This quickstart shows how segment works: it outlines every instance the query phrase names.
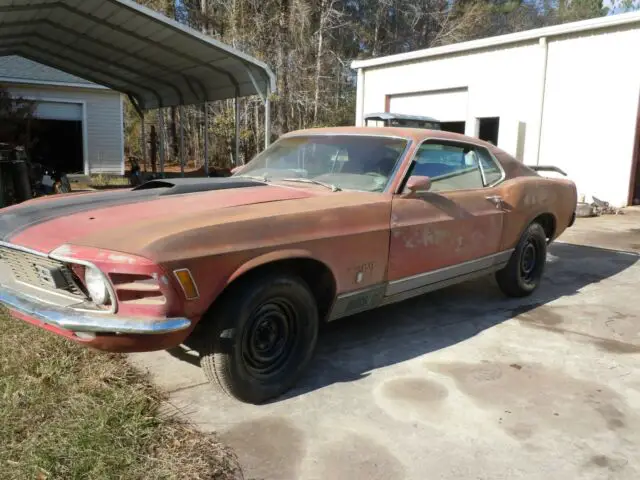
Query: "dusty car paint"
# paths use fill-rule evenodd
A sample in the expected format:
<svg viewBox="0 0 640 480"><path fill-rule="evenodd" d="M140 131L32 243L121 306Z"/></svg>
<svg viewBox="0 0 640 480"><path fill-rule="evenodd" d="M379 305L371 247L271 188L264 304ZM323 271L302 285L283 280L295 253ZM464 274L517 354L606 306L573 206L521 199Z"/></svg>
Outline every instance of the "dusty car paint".
<svg viewBox="0 0 640 480"><path fill-rule="evenodd" d="M143 201L133 207L128 204L106 206L85 210L24 228L5 241L47 253L65 244L74 245L73 255L88 256L111 275L120 273L158 276L166 303L153 305L119 301L117 315L126 312L152 316L178 314L193 320L191 329L166 335L100 335L83 343L99 349L122 351L163 349L181 343L229 285L244 274L256 268L283 260L306 259L327 272L328 297L320 308L327 318L336 318L384 303L390 292L401 291L401 286L390 290L389 283L401 281L413 276L482 259L485 264L504 260L528 224L541 214L551 214L555 220L555 239L569 225L576 201L575 187L571 182L541 177L492 145L452 133L419 129L340 127L293 132L288 135L315 134L393 135L410 139L409 147L385 193L373 193L349 191L333 192L319 186L280 183L264 186L186 194ZM459 191L444 195L433 193L411 196L400 190L417 145L428 138L470 142L489 149L502 166L505 176L500 185L475 191ZM186 300L172 272L177 269L189 269L197 285L200 295L192 300ZM1 212L20 215L19 206ZM502 197L498 204L487 197Z"/></svg>

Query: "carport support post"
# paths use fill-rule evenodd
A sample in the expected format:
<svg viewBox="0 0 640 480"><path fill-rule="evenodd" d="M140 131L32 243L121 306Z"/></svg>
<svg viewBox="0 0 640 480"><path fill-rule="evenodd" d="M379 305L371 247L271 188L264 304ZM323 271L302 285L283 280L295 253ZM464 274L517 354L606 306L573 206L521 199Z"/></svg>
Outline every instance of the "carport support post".
<svg viewBox="0 0 640 480"><path fill-rule="evenodd" d="M146 126L144 112L140 106L140 101L130 94L128 96L130 102L138 114L140 118L141 124L141 150L143 161L144 168L145 174L147 171L147 149Z"/></svg>
<svg viewBox="0 0 640 480"><path fill-rule="evenodd" d="M179 108L180 120L180 160L181 176L184 177L185 162L184 141L184 110L181 104Z"/></svg>
<svg viewBox="0 0 640 480"><path fill-rule="evenodd" d="M210 176L209 175L209 138L208 133L209 135L208 128L208 105L205 101L204 108L204 167L204 172L206 177Z"/></svg>
<svg viewBox="0 0 640 480"><path fill-rule="evenodd" d="M235 139L234 137L235 144L234 163L237 167L240 163L239 156L239 141L240 119L240 114L239 97L236 92L235 101Z"/></svg>
<svg viewBox="0 0 640 480"><path fill-rule="evenodd" d="M158 112L159 136L160 137L159 141L160 151L160 174L161 178L164 178L165 153L164 142L165 131L164 130L164 120L163 109L159 107Z"/></svg>
<svg viewBox="0 0 640 480"><path fill-rule="evenodd" d="M265 100L265 144L264 142L265 150L270 145L271 129L271 117L270 102L269 95L270 93L268 89L267 90Z"/></svg>
<svg viewBox="0 0 640 480"><path fill-rule="evenodd" d="M144 168L144 172L147 172L147 152L146 145L147 141L146 134L146 122L143 113L141 116L141 144L142 156Z"/></svg>

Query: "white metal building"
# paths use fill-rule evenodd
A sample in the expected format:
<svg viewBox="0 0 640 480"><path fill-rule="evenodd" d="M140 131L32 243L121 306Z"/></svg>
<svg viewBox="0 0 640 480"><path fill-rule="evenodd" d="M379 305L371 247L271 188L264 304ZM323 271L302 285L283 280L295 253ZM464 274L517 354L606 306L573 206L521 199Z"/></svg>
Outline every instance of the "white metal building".
<svg viewBox="0 0 640 480"><path fill-rule="evenodd" d="M640 12L600 18L368 60L354 62L352 66L358 71L356 124L363 125L363 115L382 111L434 117L444 122L443 128L492 141L527 164L555 165L563 169L577 184L579 192L589 202L593 196L617 206L627 205L640 196L640 60L637 52L640 45Z"/></svg>
<svg viewBox="0 0 640 480"><path fill-rule="evenodd" d="M11 95L36 101L36 119L30 127L32 138L36 138L35 154L47 162L57 162L67 173L103 173L124 174L123 98L120 93L80 78L19 56L0 56L0 85L8 89Z"/></svg>

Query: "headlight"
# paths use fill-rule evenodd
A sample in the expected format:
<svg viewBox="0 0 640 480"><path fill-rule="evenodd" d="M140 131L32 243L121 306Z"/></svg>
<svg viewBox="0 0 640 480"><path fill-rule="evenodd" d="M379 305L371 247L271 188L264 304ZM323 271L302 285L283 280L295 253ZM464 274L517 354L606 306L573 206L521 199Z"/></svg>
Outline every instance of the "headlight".
<svg viewBox="0 0 640 480"><path fill-rule="evenodd" d="M100 271L92 267L87 267L85 271L85 284L93 302L99 305L105 305L109 298L108 288L104 277Z"/></svg>

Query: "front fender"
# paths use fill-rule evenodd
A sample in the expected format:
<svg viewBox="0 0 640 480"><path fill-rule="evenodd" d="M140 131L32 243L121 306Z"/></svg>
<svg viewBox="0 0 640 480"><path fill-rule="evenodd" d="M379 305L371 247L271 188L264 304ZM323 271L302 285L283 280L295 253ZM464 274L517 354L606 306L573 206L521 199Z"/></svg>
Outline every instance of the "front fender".
<svg viewBox="0 0 640 480"><path fill-rule="evenodd" d="M260 255L244 263L228 277L225 287L227 286L244 274L256 268L275 262L285 260L291 260L303 258L318 261L309 251L302 249L289 249L285 250L275 251Z"/></svg>
<svg viewBox="0 0 640 480"><path fill-rule="evenodd" d="M253 255L249 252L240 252L234 255L225 255L220 257L180 263L181 268L189 268L198 286L200 297L192 301L185 301L185 316L190 318L199 317L205 314L225 290L235 281L249 272L272 263L287 260L305 259L314 261L323 264L335 277L335 272L326 262L319 259L317 255L313 255L309 250L292 248L258 253ZM176 268L175 264L170 268Z"/></svg>

